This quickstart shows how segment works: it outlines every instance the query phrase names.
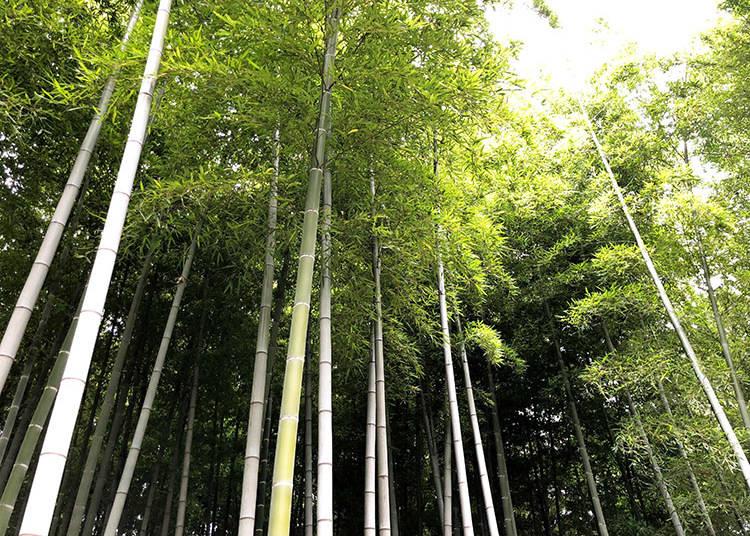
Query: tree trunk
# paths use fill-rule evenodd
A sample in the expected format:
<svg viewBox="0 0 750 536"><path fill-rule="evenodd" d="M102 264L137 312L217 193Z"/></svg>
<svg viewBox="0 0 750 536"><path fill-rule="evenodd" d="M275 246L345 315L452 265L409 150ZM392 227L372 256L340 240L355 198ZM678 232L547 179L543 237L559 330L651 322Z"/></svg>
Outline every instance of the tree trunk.
<svg viewBox="0 0 750 536"><path fill-rule="evenodd" d="M175 536L183 536L185 530L187 499L190 469L194 425L198 392L199 367L196 363L194 371L185 435L183 460L179 495L175 529ZM200 342L202 336L204 316L201 327L201 332L199 337ZM196 349L199 353L201 349L201 343L199 342ZM204 312L208 309L204 307Z"/></svg>
<svg viewBox="0 0 750 536"><path fill-rule="evenodd" d="M321 238L321 277L319 319L320 334L319 339L318 423L317 480L317 536L333 536L333 454L332 359L331 336L331 236L332 188L330 171L327 167L324 172Z"/></svg>
<svg viewBox="0 0 750 536"><path fill-rule="evenodd" d="M584 469L586 481L597 523L597 525L600 536L608 536L608 531L597 489L597 487L586 446L582 428L579 418L575 401L570 383L567 369L562 356L560 345L557 335L553 331L553 342L567 398L568 398L570 415L573 423L576 438ZM551 323L553 319L548 306L545 301L545 311Z"/></svg>
<svg viewBox="0 0 750 536"><path fill-rule="evenodd" d="M72 343L68 365L61 381L59 393L51 417L20 531L21 536L41 534L46 534L50 525L75 423L75 417L78 413L95 342L123 228L135 176L139 162L168 22L171 0L161 0L158 11L141 88L134 113L130 131L101 238L89 279L91 283L84 294L82 311Z"/></svg>
<svg viewBox="0 0 750 536"><path fill-rule="evenodd" d="M498 477L503 513L505 536L517 536L515 517L510 486L503 438L499 419L497 397L493 370L490 362L486 360L486 367L493 406L491 412L493 431L495 443Z"/></svg>
<svg viewBox="0 0 750 536"><path fill-rule="evenodd" d="M487 521L487 526L490 536L499 536L499 532L496 517L490 484L488 475L476 408L471 377L461 324L459 316L457 319L457 324L459 336L459 347L461 358L471 424L472 428L475 450L477 458L477 470L481 486L482 494L484 499Z"/></svg>
<svg viewBox="0 0 750 536"><path fill-rule="evenodd" d="M170 343L194 257L197 244L197 236L194 236L185 260L181 275L179 279L159 349L131 444L126 462L119 483L108 521L104 531L104 536L115 536L118 528L137 462L143 442L159 384L166 356Z"/></svg>
<svg viewBox="0 0 750 536"><path fill-rule="evenodd" d="M612 187L619 201L621 208L636 242L661 301L694 372L709 402L713 412L734 453L748 488L750 490L750 463L715 391L711 382L705 374L701 364L674 309L673 305L665 289L644 242L630 212L622 192L611 168L606 155L585 109L579 100L579 105L587 123L594 143L610 180Z"/></svg>
<svg viewBox="0 0 750 536"><path fill-rule="evenodd" d="M255 529L255 522L261 442L263 435L263 421L268 388L267 384L270 368L268 363L271 326L271 316L275 263L275 235L277 222L278 192L278 181L280 166L280 133L277 127L274 136L275 147L274 170L270 185L268 213L268 228L265 247L265 262L261 295L260 314L256 342L256 347L245 453L238 536L251 536Z"/></svg>
<svg viewBox="0 0 750 536"><path fill-rule="evenodd" d="M376 381L375 336L373 324L371 331L370 360L368 371L368 385L366 413L365 458L364 501L364 536L375 536L377 531L376 512L376 502L377 496L376 487Z"/></svg>
<svg viewBox="0 0 750 536"><path fill-rule="evenodd" d="M97 415L96 426L88 450L81 479L75 499L70 523L67 528L67 536L79 536L99 457L114 405L120 382L120 378L131 341L133 332L144 293L150 270L154 248L151 248L144 261L130 307L116 357L111 369L109 383L102 403Z"/></svg>
<svg viewBox="0 0 750 536"><path fill-rule="evenodd" d="M115 71L108 79L98 104L96 113L89 126L69 176L23 288L9 320L0 345L0 393L2 392L9 373L53 260L69 218L75 204L92 155L95 148L107 109L115 87L117 71ZM135 5L121 42L121 50L124 50L139 16L144 0L139 0Z"/></svg>
<svg viewBox="0 0 750 536"><path fill-rule="evenodd" d="M338 33L339 7L334 7L328 19L329 29L326 41L326 50L323 66L322 91L316 136L313 164L310 172L298 267L294 305L291 322L286 367L283 386L270 507L269 534L288 534L290 526L293 490L294 463L305 350L315 256L322 176L326 153L327 121L331 103L331 93L333 82L333 68Z"/></svg>

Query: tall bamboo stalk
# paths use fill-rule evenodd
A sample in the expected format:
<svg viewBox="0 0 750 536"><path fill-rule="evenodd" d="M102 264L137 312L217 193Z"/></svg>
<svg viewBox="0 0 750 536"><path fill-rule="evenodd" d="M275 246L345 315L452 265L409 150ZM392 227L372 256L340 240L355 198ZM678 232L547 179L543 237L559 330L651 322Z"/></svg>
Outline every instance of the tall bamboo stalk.
<svg viewBox="0 0 750 536"><path fill-rule="evenodd" d="M490 536L499 536L499 531L497 523L490 484L487 470L478 417L475 403L472 383L460 318L461 317L457 316L457 324L459 336L459 347L461 358L471 424L472 428L475 450L477 458L477 469L479 476L485 506L487 521L487 526Z"/></svg>
<svg viewBox="0 0 750 536"><path fill-rule="evenodd" d="M448 396L453 447L456 465L457 486L459 493L459 502L461 511L462 531L465 536L470 536L474 534L467 474L465 460L454 371L445 290L445 279L442 258L438 254L438 288L442 334L443 350L445 366L446 386Z"/></svg>
<svg viewBox="0 0 750 536"><path fill-rule="evenodd" d="M498 476L503 513L504 527L506 536L516 536L517 532L513 505L506 459L504 443L499 418L497 398L494 375L491 363L487 359L486 367L492 402L492 421L495 444Z"/></svg>
<svg viewBox="0 0 750 536"><path fill-rule="evenodd" d="M40 438L46 421L55 399L64 370L66 366L74 333L76 329L81 311L82 301L81 301L71 323L66 336L42 394L28 426L7 483L0 498L0 536L5 535L27 472Z"/></svg>
<svg viewBox="0 0 750 536"><path fill-rule="evenodd" d="M82 532L83 536L91 536L93 532L105 488L109 478L110 469L118 438L126 419L127 414L126 405L128 389L121 389L117 399L111 426L102 456L102 460L92 492L84 522Z"/></svg>
<svg viewBox="0 0 750 536"><path fill-rule="evenodd" d="M656 458L649 440L641 421L640 416L629 392L626 391L626 396L630 412L635 421L637 429L646 450L654 475L658 488L665 502L666 507L677 536L684 536L685 532L668 488L662 473L661 468Z"/></svg>
<svg viewBox="0 0 750 536"><path fill-rule="evenodd" d="M716 531L714 527L704 499L703 495L684 446L680 439L676 438L677 445L680 456L684 461L686 465L690 482L696 497L701 514L707 533L711 536L716 536ZM662 405L672 424L675 424L674 416L661 379L659 377L658 382L658 387L660 398Z"/></svg>
<svg viewBox="0 0 750 536"><path fill-rule="evenodd" d="M376 377L375 338L374 325L371 329L370 360L368 368L368 384L366 414L365 457L364 502L364 536L375 536L377 531L376 512L376 418Z"/></svg>
<svg viewBox="0 0 750 536"><path fill-rule="evenodd" d="M169 475L165 497L164 508L162 514L162 521L160 531L160 536L168 536L171 524L171 518L174 495L174 488L179 460L179 448L181 444L181 433L176 433L176 442L170 463L169 471ZM179 422L181 423L184 414L180 411Z"/></svg>
<svg viewBox="0 0 750 536"><path fill-rule="evenodd" d="M383 339L381 272L380 246L377 234L373 232L373 265L375 320L375 375L376 397L376 461L378 501L377 507L378 525L378 533L382 536L391 536L390 496L390 477L388 459L388 447L386 405L385 375ZM373 216L373 221L376 213L375 202L375 182L374 175L371 171L370 182Z"/></svg>
<svg viewBox="0 0 750 536"><path fill-rule="evenodd" d="M0 394L3 389L35 306L62 237L65 228L77 198L92 155L115 87L117 70L108 79L99 101L96 112L89 126L76 158L67 182L64 188L28 276L9 320L0 345ZM143 0L139 0L134 7L128 24L121 41L121 50L125 50L128 41L138 19Z"/></svg>
<svg viewBox="0 0 750 536"><path fill-rule="evenodd" d="M640 418L640 415L629 391L625 390L629 410L635 422L639 434L643 443L653 471L657 486L665 502L666 507L677 536L684 536L685 532L665 480L660 466L653 451L650 441ZM602 328L608 350L612 355L616 354L616 350L612 341L606 322L603 322Z"/></svg>
<svg viewBox="0 0 750 536"><path fill-rule="evenodd" d="M443 509L444 513L443 520L443 536L453 536L453 511L452 490L453 486L452 477L452 440L451 425L448 421L446 424L446 431L444 447L444 473L443 482L444 488L443 492L444 504Z"/></svg>
<svg viewBox="0 0 750 536"><path fill-rule="evenodd" d="M187 497L189 480L193 434L198 392L199 365L196 363L194 370L185 435L184 449L180 488L179 494L175 528L175 536L183 536L185 530L185 526L187 503ZM200 353L200 342L197 349ZM201 336L202 334L203 326L201 326Z"/></svg>
<svg viewBox="0 0 750 536"><path fill-rule="evenodd" d="M294 305L291 322L286 365L282 395L271 499L269 525L269 534L273 536L288 535L291 516L295 451L305 351L305 343L309 318L312 282L314 269L321 187L326 152L327 120L331 104L331 94L333 82L333 68L336 52L340 12L338 7L334 7L328 18L328 27L323 72L322 88L313 162L310 172L298 267Z"/></svg>
<svg viewBox="0 0 750 536"><path fill-rule="evenodd" d="M330 171L327 166L324 172L321 238L321 277L319 319L320 336L319 341L318 419L317 482L317 536L333 536L333 446L332 365L331 320L331 239L332 187Z"/></svg>
<svg viewBox="0 0 750 536"><path fill-rule="evenodd" d="M606 155L583 104L579 100L579 106L599 155L610 181L612 187L619 201L620 206L662 303L683 349L690 362L692 368L709 402L713 412L723 432L733 451L746 483L750 490L750 463L738 438L715 391L711 382L704 372L701 364L676 313L673 305L665 289L660 276L656 269L636 224L630 212L621 189L613 172Z"/></svg>
<svg viewBox="0 0 750 536"><path fill-rule="evenodd" d="M608 536L608 530L599 497L597 487L583 433L568 373L567 367L563 359L559 341L553 324L553 319L547 303L545 301L544 306L553 331L552 335L554 347L563 382L564 387L569 406L570 416L573 424L579 452L581 456L588 490L590 495L599 533L600 536Z"/></svg>
<svg viewBox="0 0 750 536"><path fill-rule="evenodd" d="M274 396L271 387L272 373L275 360L279 350L278 339L286 292L290 256L286 252L279 277L272 319L268 357L268 363L265 384L264 427L264 434L259 474L258 497L255 516L256 522L255 536L263 536L265 532L265 517L268 500L267 486L269 477L269 458L271 438Z"/></svg>
<svg viewBox="0 0 750 536"><path fill-rule="evenodd" d="M117 531L143 442L156 395L162 372L184 293L190 273L197 245L197 236L194 235L193 239L184 262L181 275L178 281L165 328L139 416L124 468L121 475L108 521L103 532L104 536L116 536Z"/></svg>
<svg viewBox="0 0 750 536"><path fill-rule="evenodd" d="M147 61L131 127L107 216L83 301L82 311L71 346L70 357L60 385L60 390L50 420L20 532L21 536L46 534L50 525L76 419L79 409L94 346L101 320L104 305L115 262L135 176L139 162L168 23L171 0L161 0L158 10Z"/></svg>
<svg viewBox="0 0 750 536"><path fill-rule="evenodd" d="M75 499L70 522L67 528L67 536L79 536L101 449L115 403L115 399L119 388L120 379L132 338L133 332L144 293L155 248L151 248L146 256L131 303L117 354L111 369L109 383L102 402L97 414L96 425L92 436L82 474Z"/></svg>
<svg viewBox="0 0 750 536"><path fill-rule="evenodd" d="M157 463L153 465L145 507L139 530L139 536L147 536L149 529L154 500L155 500L161 466Z"/></svg>
<svg viewBox="0 0 750 536"><path fill-rule="evenodd" d="M277 222L278 194L278 181L280 166L280 132L277 127L274 136L275 146L274 169L270 185L267 230L265 249L265 262L261 294L260 315L256 340L256 347L245 453L238 536L250 536L254 533L258 485L261 443L263 435L263 425L268 378L270 370L268 363L271 326L271 314L275 265L275 235Z"/></svg>
<svg viewBox="0 0 750 536"><path fill-rule="evenodd" d="M420 393L420 402L423 424L427 438L428 450L436 495L438 513L441 525L444 519L444 508L443 489L440 472L439 463L433 428L431 420L428 415L423 393Z"/></svg>
<svg viewBox="0 0 750 536"><path fill-rule="evenodd" d="M699 237L698 244L700 261L708 296L718 333L723 356L728 367L732 384L737 402L742 421L746 429L750 430L750 415L741 382L738 377L731 352L725 327L719 308L714 286L711 280L712 276L704 250L701 239Z"/></svg>
<svg viewBox="0 0 750 536"><path fill-rule="evenodd" d="M304 385L305 390L304 397L305 414L304 443L304 464L305 486L304 509L304 532L305 536L313 536L314 532L313 475L313 457L312 402L312 393L311 370L310 362L312 357L308 350L306 359Z"/></svg>
<svg viewBox="0 0 750 536"><path fill-rule="evenodd" d="M388 408L386 405L386 429L388 459L389 483L390 512L391 526L391 531L393 536L399 536L399 528L398 509L395 485L395 479L394 462L392 436L390 422L390 413Z"/></svg>

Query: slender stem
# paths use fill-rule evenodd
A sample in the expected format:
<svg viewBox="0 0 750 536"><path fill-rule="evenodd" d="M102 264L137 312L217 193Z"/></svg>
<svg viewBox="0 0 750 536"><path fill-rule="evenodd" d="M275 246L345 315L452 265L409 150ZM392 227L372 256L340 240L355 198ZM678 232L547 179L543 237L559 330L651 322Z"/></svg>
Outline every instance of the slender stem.
<svg viewBox="0 0 750 536"><path fill-rule="evenodd" d="M14 308L0 343L0 393L2 393L10 370L15 360L16 355L62 237L63 233L80 191L92 155L94 151L115 86L117 73L117 69L108 79L98 104L96 113L90 124L75 161L67 182L64 188L28 276ZM144 0L139 0L135 5L121 42L121 50L124 50L139 16Z"/></svg>
<svg viewBox="0 0 750 536"><path fill-rule="evenodd" d="M331 105L331 94L333 83L333 68L336 50L340 12L339 7L334 7L328 19L329 29L326 41L326 51L323 64L322 88L313 162L310 171L299 259L294 305L292 315L281 404L271 498L269 525L269 536L287 536L290 528L292 507L294 464L307 330L309 315L316 246L322 176L326 158L327 120Z"/></svg>
<svg viewBox="0 0 750 536"><path fill-rule="evenodd" d="M278 127L274 134L275 155L274 160L274 172L271 179L269 195L267 232L265 248L265 262L261 294L260 315L256 340L255 358L243 472L243 479L238 532L238 536L251 536L255 529L255 516L256 512L261 443L263 437L265 404L267 397L269 368L268 363L271 328L271 314L275 265L275 238L277 222L278 199L278 181L280 165L280 132Z"/></svg>
<svg viewBox="0 0 750 536"><path fill-rule="evenodd" d="M182 272L177 285L167 321L146 392L126 461L119 482L108 521L103 532L104 536L116 536L138 459L143 443L156 396L167 354L169 348L180 307L191 269L197 245L197 236L194 236L183 265Z"/></svg>
<svg viewBox="0 0 750 536"><path fill-rule="evenodd" d="M618 200L623 213L662 303L683 349L690 362L692 368L709 402L713 412L733 451L746 483L750 490L750 463L723 408L710 380L705 374L698 358L676 313L673 305L665 289L635 222L631 215L623 194L612 170L610 164L583 104L579 100L579 106L589 129L591 136Z"/></svg>
<svg viewBox="0 0 750 536"><path fill-rule="evenodd" d="M470 418L477 461L477 469L479 476L483 498L485 505L487 527L491 536L499 536L499 532L488 474L476 407L471 377L460 318L457 314L456 320L459 336L459 346Z"/></svg>

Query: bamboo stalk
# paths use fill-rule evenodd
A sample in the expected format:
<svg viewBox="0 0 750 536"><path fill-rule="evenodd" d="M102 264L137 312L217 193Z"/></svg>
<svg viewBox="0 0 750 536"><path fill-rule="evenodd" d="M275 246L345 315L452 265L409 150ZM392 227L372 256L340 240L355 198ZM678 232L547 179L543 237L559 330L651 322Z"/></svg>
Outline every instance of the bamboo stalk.
<svg viewBox="0 0 750 536"><path fill-rule="evenodd" d="M163 368L174 330L181 303L190 273L197 245L197 236L194 236L183 265L182 272L177 284L169 314L143 403L123 471L120 479L107 523L103 532L104 536L116 536L137 462L142 446L160 381Z"/></svg>
<svg viewBox="0 0 750 536"><path fill-rule="evenodd" d="M599 155L610 181L613 190L618 198L620 206L652 280L656 288L658 295L673 328L697 378L708 400L714 414L725 436L733 451L738 464L745 480L746 485L750 490L750 463L723 408L710 380L705 374L701 364L692 346L670 299L665 289L660 276L654 265L650 255L627 205L624 196L610 165L606 155L583 104L579 100L579 106Z"/></svg>
<svg viewBox="0 0 750 536"><path fill-rule="evenodd" d="M286 365L282 395L270 507L269 532L270 536L287 536L290 528L293 490L294 463L306 340L315 256L321 185L326 152L327 118L330 109L333 80L333 69L338 33L339 9L334 7L328 19L329 25L323 69L323 81L313 163L310 172L298 267L294 305L291 322Z"/></svg>

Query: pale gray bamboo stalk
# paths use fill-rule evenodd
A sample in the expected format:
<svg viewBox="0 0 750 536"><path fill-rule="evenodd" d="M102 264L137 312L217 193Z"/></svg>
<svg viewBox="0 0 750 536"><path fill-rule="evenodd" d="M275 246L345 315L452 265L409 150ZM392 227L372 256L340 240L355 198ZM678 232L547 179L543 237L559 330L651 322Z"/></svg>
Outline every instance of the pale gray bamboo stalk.
<svg viewBox="0 0 750 536"><path fill-rule="evenodd" d="M679 437L675 437L679 453L686 465L690 482L696 497L703 521L709 536L716 536L716 531L714 527L698 482L682 442ZM672 424L674 425L675 421L661 378L658 378L658 389L662 405Z"/></svg>
<svg viewBox="0 0 750 536"><path fill-rule="evenodd" d="M126 413L127 388L118 394L118 398L106 444L102 456L102 462L96 480L88 507L83 526L82 533L85 536L92 536L100 505L109 476L109 472L120 431L125 421Z"/></svg>
<svg viewBox="0 0 750 536"><path fill-rule="evenodd" d="M301 242L295 293L282 394L270 506L269 533L275 535L288 534L291 520L294 468L298 422L307 330L309 318L311 294L315 257L322 176L326 157L326 146L329 116L340 11L338 6L334 6L328 18L325 56L323 63L322 92L314 148L314 157L310 171Z"/></svg>
<svg viewBox="0 0 750 536"><path fill-rule="evenodd" d="M516 536L517 532L508 472L503 438L500 424L496 391L494 376L491 364L487 359L486 364L489 385L492 399L492 421L496 452L498 478L501 496L505 534L507 536Z"/></svg>
<svg viewBox="0 0 750 536"><path fill-rule="evenodd" d="M389 483L390 479L388 459L388 443L386 421L386 401L383 333L380 247L377 233L373 233L373 266L374 288L375 324L375 371L376 393L376 454L378 501L377 507L378 525L378 535L383 536L390 536L391 532L390 506L391 500ZM375 183L374 174L370 173L370 182L373 211L373 219L375 214Z"/></svg>
<svg viewBox="0 0 750 536"><path fill-rule="evenodd" d="M313 475L313 459L312 401L311 368L310 364L311 356L308 351L305 366L305 375L304 384L305 390L304 399L305 411L304 416L305 420L304 437L304 460L305 482L304 515L304 530L305 536L313 536L314 532Z"/></svg>
<svg viewBox="0 0 750 536"><path fill-rule="evenodd" d="M715 391L711 382L704 372L701 364L676 313L673 305L665 289L660 276L656 269L636 224L631 215L623 194L612 170L606 155L583 104L579 100L579 106L589 129L591 136L618 200L623 213L662 303L683 349L689 360L692 368L709 402L713 412L725 436L733 451L738 464L745 480L746 485L750 490L750 463L738 438Z"/></svg>
<svg viewBox="0 0 750 536"><path fill-rule="evenodd" d="M27 472L58 391L59 385L67 362L72 341L79 318L82 304L81 300L71 323L47 382L27 429L7 482L0 499L0 535L5 535Z"/></svg>
<svg viewBox="0 0 750 536"><path fill-rule="evenodd" d="M370 362L368 368L368 385L366 413L365 458L364 515L364 536L375 536L377 531L376 510L376 501L377 497L376 488L376 383L375 335L374 326L371 327Z"/></svg>
<svg viewBox="0 0 750 536"><path fill-rule="evenodd" d="M640 416L629 392L626 390L626 396L628 403L629 410L635 421L637 429L643 443L653 471L658 488L665 502L666 507L677 536L684 536L685 532L668 488L665 481L659 464L656 458L649 440L641 421Z"/></svg>
<svg viewBox="0 0 750 536"><path fill-rule="evenodd" d="M38 328L30 345L30 354L26 359L14 393L12 401L7 413L3 429L0 435L0 462L3 461L8 446L9 438L13 432L20 407L24 398L32 370L35 363L36 347L38 343L39 330ZM40 321L40 326L47 323L52 312L51 299L48 298L43 309Z"/></svg>
<svg viewBox="0 0 750 536"><path fill-rule="evenodd" d="M168 536L169 532L174 494L174 489L175 479L177 471L179 459L178 453L181 441L179 432L177 435L175 449L173 452L172 459L170 463L169 476L161 525L160 532L160 536Z"/></svg>
<svg viewBox="0 0 750 536"><path fill-rule="evenodd" d="M472 536L474 532L466 469L461 427L453 362L445 290L445 283L444 268L441 256L438 253L437 268L438 289L442 335L443 350L445 366L446 386L448 396L453 447L456 465L457 484L459 495L459 503L461 512L462 532L464 536Z"/></svg>
<svg viewBox="0 0 750 536"><path fill-rule="evenodd" d="M707 261L703 247L702 242L699 237L698 242L699 255L706 288L714 319L718 333L723 356L729 370L731 380L742 421L746 429L750 430L750 417L743 388L737 374L730 348L726 331L722 317L718 307L718 303L714 288L711 279L712 275Z"/></svg>
<svg viewBox="0 0 750 536"><path fill-rule="evenodd" d="M432 424L427 412L423 394L420 392L420 403L422 414L423 424L427 437L428 449L433 477L433 481L435 488L438 512L441 525L444 520L444 509L443 488L441 480L439 463Z"/></svg>
<svg viewBox="0 0 750 536"><path fill-rule="evenodd" d="M278 344L278 338L285 299L289 265L289 255L286 253L278 280L278 284L272 318L268 358L268 364L265 383L264 427L264 434L260 466L255 523L255 536L264 536L265 518L268 495L267 490L269 475L269 459L272 423L272 411L274 400L271 384L274 361L279 349Z"/></svg>
<svg viewBox="0 0 750 536"><path fill-rule="evenodd" d="M444 474L443 481L444 489L443 493L444 501L443 512L444 510L443 523L443 536L453 536L453 511L452 490L453 486L452 479L452 441L451 424L447 421L444 449Z"/></svg>
<svg viewBox="0 0 750 536"><path fill-rule="evenodd" d="M153 467L144 512L139 531L139 536L147 536L154 502L156 494L156 490L160 471L160 466L157 462Z"/></svg>
<svg viewBox="0 0 750 536"><path fill-rule="evenodd" d="M151 266L154 249L152 246L146 256L131 303L119 347L111 369L109 382L103 399L97 414L96 424L87 453L81 478L76 495L70 521L67 530L67 536L79 536L84 517L89 496L101 450L112 413L120 383L120 379L128 352Z"/></svg>
<svg viewBox="0 0 750 536"><path fill-rule="evenodd" d="M386 427L388 451L389 485L390 509L391 528L393 536L399 536L398 511L395 488L395 479L394 462L392 444L392 437L390 423L390 415L387 405L386 408Z"/></svg>
<svg viewBox="0 0 750 536"><path fill-rule="evenodd" d="M552 335L554 347L563 382L565 392L568 400L570 415L572 421L580 455L581 455L587 485L600 536L608 536L608 530L599 497L597 487L583 433L568 373L567 367L564 362L558 338L554 330L553 319L547 303L545 301L544 306L553 331Z"/></svg>
<svg viewBox="0 0 750 536"><path fill-rule="evenodd" d="M46 534L50 526L65 464L90 365L94 345L102 318L104 305L113 270L146 132L153 93L161 58L161 54L168 24L171 0L161 0L159 6L141 87L138 97L129 134L100 241L93 265L87 289L84 294L82 310L71 347L70 356L62 380L36 470L20 532L20 536L33 536Z"/></svg>
<svg viewBox="0 0 750 536"><path fill-rule="evenodd" d="M629 410L635 422L639 434L643 443L653 471L657 486L665 502L666 507L677 536L684 536L685 532L665 480L660 466L653 451L650 441L640 418L639 413L630 393L626 388L625 392ZM609 352L614 355L617 353L612 341L606 322L602 322L602 327L607 347Z"/></svg>
<svg viewBox="0 0 750 536"><path fill-rule="evenodd" d="M470 418L472 428L475 450L477 458L477 469L483 495L487 520L487 526L490 536L499 536L499 532L487 469L484 451L476 408L471 377L460 318L457 314L457 325L459 336L459 347L461 358Z"/></svg>
<svg viewBox="0 0 750 536"><path fill-rule="evenodd" d="M116 82L117 70L109 78L102 93L95 113L80 148L70 174L44 236L38 252L12 313L0 344L0 394L4 387L10 370L15 360L16 355L62 237L64 230L76 201L92 155L94 151ZM121 42L121 51L125 49L139 16L144 0L138 0L135 5Z"/></svg>
<svg viewBox="0 0 750 536"><path fill-rule="evenodd" d="M317 482L317 536L333 536L333 454L332 359L331 326L331 247L332 184L330 171L327 167L324 173L321 236L321 277L319 319L320 336L319 341L318 419Z"/></svg>
<svg viewBox="0 0 750 536"><path fill-rule="evenodd" d="M265 262L261 294L260 315L256 340L255 357L244 462L239 521L238 536L251 536L255 529L255 521L258 487L258 478L265 406L268 389L267 385L270 368L268 364L275 263L275 235L277 222L278 192L278 179L280 167L280 132L277 127L274 136L275 146L274 169L270 184L267 231L265 250Z"/></svg>
<svg viewBox="0 0 750 536"><path fill-rule="evenodd" d="M0 462L4 461L10 437L14 429L19 409L25 398L30 375L40 352L39 344L42 339L53 310L54 297L50 288L47 292L44 306L41 313L39 322L32 338L25 364L17 385L12 404L7 413L4 427L0 435ZM84 198L84 194L89 181L89 175L85 175L81 185L79 194L73 210L73 215L68 225L70 229L69 234L73 234L77 228L81 214ZM64 266L70 257L72 247L70 241L63 249L58 262ZM57 346L53 345L53 349Z"/></svg>
<svg viewBox="0 0 750 536"><path fill-rule="evenodd" d="M197 245L197 231L194 236L183 265L182 272L177 284L168 318L144 399L126 461L119 482L108 520L103 532L104 536L116 536L118 528L144 438L155 399L162 372L182 300L194 258Z"/></svg>
<svg viewBox="0 0 750 536"><path fill-rule="evenodd" d="M191 457L193 434L198 392L199 367L196 363L194 371L185 435L184 450L181 478L175 529L175 536L183 536L185 529L188 487L189 481Z"/></svg>

